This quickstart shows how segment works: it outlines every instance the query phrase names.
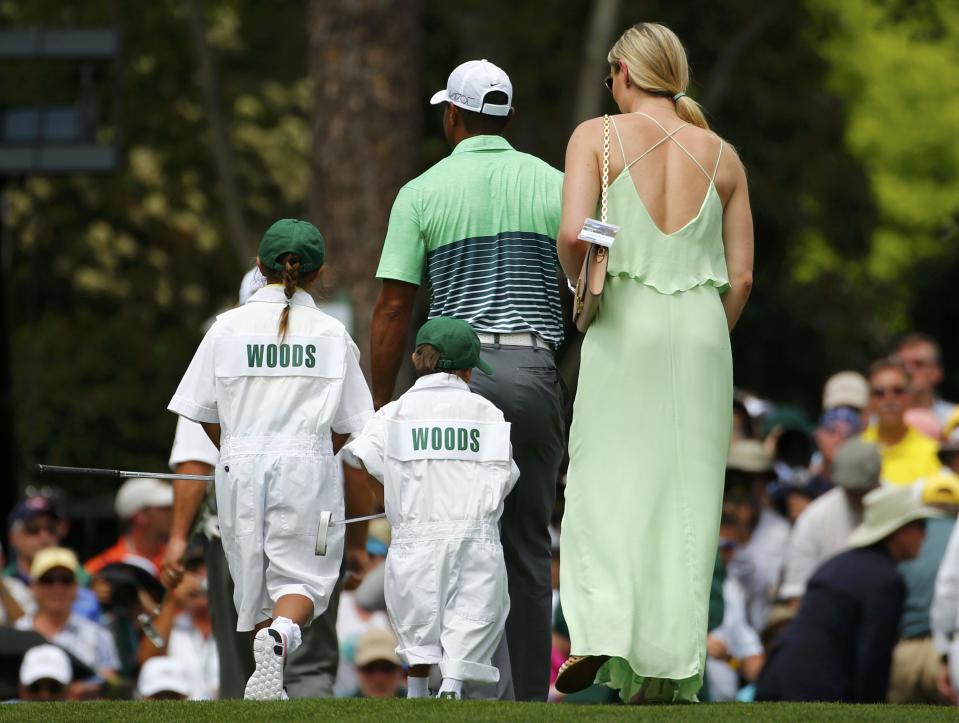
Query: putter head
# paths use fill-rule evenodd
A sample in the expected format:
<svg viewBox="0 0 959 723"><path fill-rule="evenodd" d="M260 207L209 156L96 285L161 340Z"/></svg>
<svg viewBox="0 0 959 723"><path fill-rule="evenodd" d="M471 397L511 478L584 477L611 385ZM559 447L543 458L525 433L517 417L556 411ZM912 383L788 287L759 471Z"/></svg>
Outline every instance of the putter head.
<svg viewBox="0 0 959 723"><path fill-rule="evenodd" d="M327 552L328 535L331 522L332 514L330 511L322 511L320 514L319 524L315 544L315 556L325 556Z"/></svg>

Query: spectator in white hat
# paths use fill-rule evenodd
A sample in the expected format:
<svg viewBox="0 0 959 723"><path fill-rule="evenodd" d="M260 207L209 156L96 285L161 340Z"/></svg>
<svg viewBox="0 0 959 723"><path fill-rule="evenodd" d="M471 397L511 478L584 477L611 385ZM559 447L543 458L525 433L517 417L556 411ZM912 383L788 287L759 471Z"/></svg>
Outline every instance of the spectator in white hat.
<svg viewBox="0 0 959 723"><path fill-rule="evenodd" d="M169 657L160 656L151 658L144 663L138 679L136 693L138 698L149 700L186 700L190 693L190 685L181 663Z"/></svg>
<svg viewBox="0 0 959 723"><path fill-rule="evenodd" d="M869 384L867 379L860 373L853 371L843 371L835 374L828 379L823 388L823 394L822 407L824 411L845 407L862 412L869 406Z"/></svg>
<svg viewBox="0 0 959 723"><path fill-rule="evenodd" d="M893 649L899 636L899 624L906 595L906 586L896 564L917 557L923 543L927 518L942 516L941 512L924 504L920 486L884 486L870 492L864 499L864 519L849 538L851 548L824 563L810 579L797 616L771 651L757 684L756 700L773 701L831 701L853 703L881 703L886 701Z"/></svg>
<svg viewBox="0 0 959 723"><path fill-rule="evenodd" d="M56 645L44 644L30 649L25 654L19 670L19 700L26 702L40 702L63 701L68 699L69 687L72 681L72 666L66 652Z"/></svg>
<svg viewBox="0 0 959 723"><path fill-rule="evenodd" d="M115 511L124 524L127 532L114 545L87 562L85 568L91 575L95 575L105 566L112 563L130 562L131 557L147 560L153 567L153 573L158 579L170 530L173 499L173 490L169 484L153 478L134 478L126 481L119 490L115 499Z"/></svg>

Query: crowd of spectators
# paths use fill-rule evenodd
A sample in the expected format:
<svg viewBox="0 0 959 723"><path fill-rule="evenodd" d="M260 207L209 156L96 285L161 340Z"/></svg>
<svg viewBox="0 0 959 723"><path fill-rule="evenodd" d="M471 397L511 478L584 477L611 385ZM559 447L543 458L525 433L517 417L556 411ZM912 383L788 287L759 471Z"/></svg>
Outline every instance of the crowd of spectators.
<svg viewBox="0 0 959 723"><path fill-rule="evenodd" d="M724 615L709 635L707 681L702 697L712 700L829 700L853 702L956 704L956 680L950 680L948 650L956 625L956 591L942 581L959 575L958 560L943 562L954 528L959 502L959 411L936 393L944 375L938 345L929 337L915 334L906 337L888 357L875 361L865 372L843 371L825 381L819 422L812 424L796 410L763 402L742 391L738 396L734 437L729 455L719 545ZM937 605L943 629L934 637Z"/></svg>
<svg viewBox="0 0 959 723"><path fill-rule="evenodd" d="M959 537L954 525L959 499L959 408L936 395L944 374L937 344L927 336L910 335L888 356L862 372L843 371L825 380L818 420L814 425L799 409L761 399L745 390L737 391L709 617L707 673L701 700L803 700L955 704L959 677ZM120 534L114 544L80 564L76 552L63 546L70 524L67 503L47 496L26 496L7 516L7 562L0 585L0 654L16 664L4 666L0 695L9 700L35 701L102 698L207 699L221 698L222 674L210 605L202 535L185 557L183 582L167 592L159 582L174 500L172 486L155 478L125 481L114 499ZM333 694L345 697L404 697L406 680L383 599L383 567L390 540L388 524L371 524L367 548L372 566L359 589L339 594L336 622L338 665ZM558 581L562 494L554 518L554 673L569 652ZM553 701L614 702L608 689L594 687L573 696L552 695Z"/></svg>

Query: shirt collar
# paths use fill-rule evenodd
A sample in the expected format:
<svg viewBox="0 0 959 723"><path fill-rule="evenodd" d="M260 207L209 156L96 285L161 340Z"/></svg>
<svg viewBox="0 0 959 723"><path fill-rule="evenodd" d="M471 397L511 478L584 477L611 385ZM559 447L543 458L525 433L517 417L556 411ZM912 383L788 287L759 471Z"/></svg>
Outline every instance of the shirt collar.
<svg viewBox="0 0 959 723"><path fill-rule="evenodd" d="M895 448L907 447L915 443L921 433L913 427L907 425L907 430L905 434L899 441L892 445L882 445L879 435L878 425L872 424L861 434L861 438L865 441L874 443L881 446L887 450Z"/></svg>
<svg viewBox="0 0 959 723"><path fill-rule="evenodd" d="M465 391L470 391L467 383L455 375L443 372L438 372L421 377L416 381L410 391L418 391L427 389L444 388L450 388L459 389Z"/></svg>
<svg viewBox="0 0 959 723"><path fill-rule="evenodd" d="M513 150L512 146L503 136L497 135L477 135L465 139L459 142L453 150L451 155L456 155L460 153L479 151L494 151Z"/></svg>
<svg viewBox="0 0 959 723"><path fill-rule="evenodd" d="M256 292L252 295L247 303L257 302L276 303L286 303L287 301L282 284L269 284ZM298 287L294 293L292 300L293 304L307 306L311 308L316 308L315 302L310 294L301 288Z"/></svg>

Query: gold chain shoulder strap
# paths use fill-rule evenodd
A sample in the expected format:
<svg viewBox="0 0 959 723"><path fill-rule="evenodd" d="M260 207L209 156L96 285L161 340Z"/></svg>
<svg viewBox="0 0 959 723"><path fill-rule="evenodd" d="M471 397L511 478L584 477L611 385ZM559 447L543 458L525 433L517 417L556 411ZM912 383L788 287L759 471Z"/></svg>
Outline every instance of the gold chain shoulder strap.
<svg viewBox="0 0 959 723"><path fill-rule="evenodd" d="M603 168L601 192L601 221L606 224L607 218L607 211L608 203L607 199L608 193L609 156L610 142L609 128L610 124L610 118L607 113L604 117L603 159Z"/></svg>

